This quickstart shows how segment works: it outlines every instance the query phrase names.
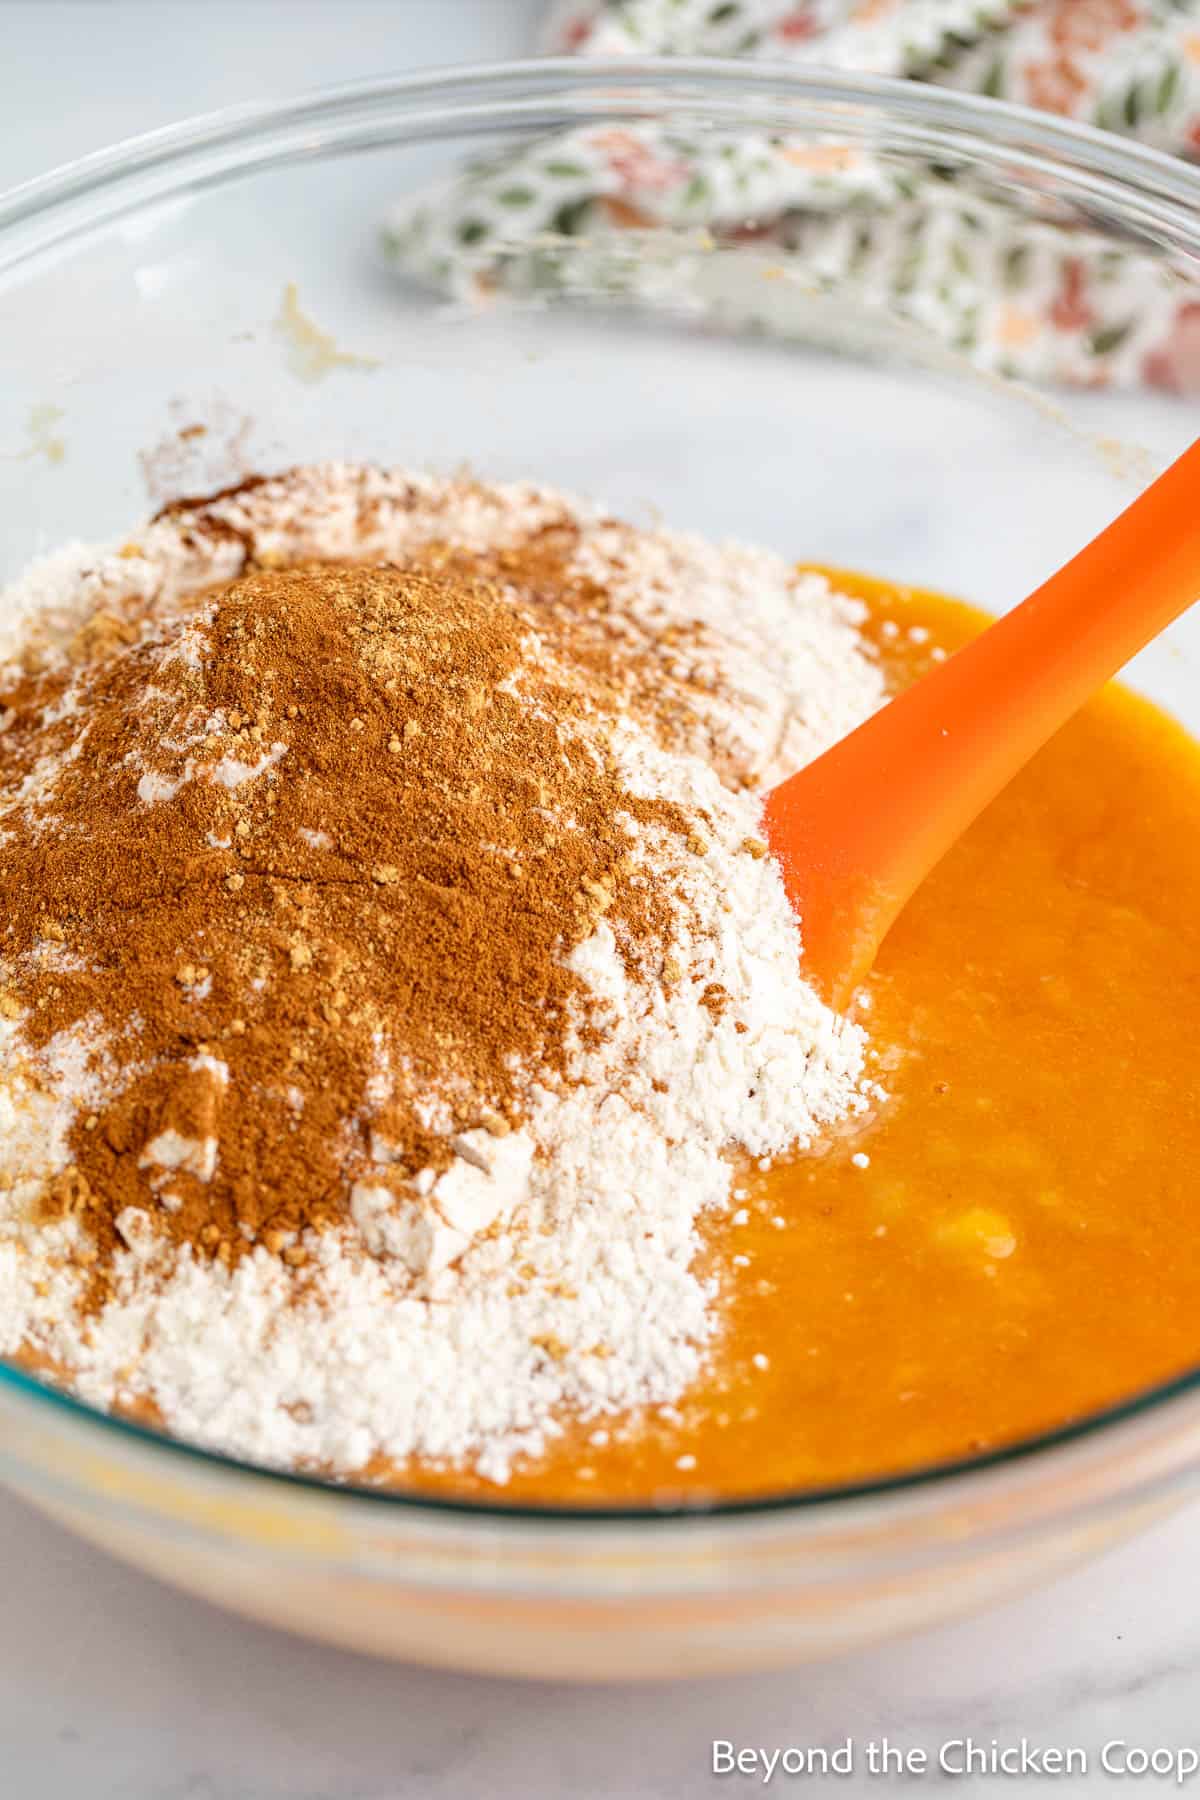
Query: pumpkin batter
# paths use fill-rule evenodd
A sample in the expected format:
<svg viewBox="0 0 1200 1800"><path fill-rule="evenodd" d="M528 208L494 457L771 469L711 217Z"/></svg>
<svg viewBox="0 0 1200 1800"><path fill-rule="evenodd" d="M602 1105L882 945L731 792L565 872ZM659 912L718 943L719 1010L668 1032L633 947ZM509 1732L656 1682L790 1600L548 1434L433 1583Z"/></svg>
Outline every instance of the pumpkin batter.
<svg viewBox="0 0 1200 1800"><path fill-rule="evenodd" d="M727 1329L705 1381L675 1415L569 1429L548 1458L515 1469L505 1499L593 1504L755 1495L866 1479L972 1454L1062 1424L1178 1373L1200 1360L1200 1260L1190 1249L1200 1137L1200 908L1200 754L1180 726L1130 692L1113 686L1064 729L977 823L918 892L885 944L862 1001L891 1101L864 1130L786 1165L743 1175L735 1212L710 1227L708 1254L724 1285ZM898 689L987 623L983 615L950 600L836 572L836 586L869 602L872 637ZM418 1467L389 1473L403 1485L482 1496L496 1491L469 1474Z"/></svg>

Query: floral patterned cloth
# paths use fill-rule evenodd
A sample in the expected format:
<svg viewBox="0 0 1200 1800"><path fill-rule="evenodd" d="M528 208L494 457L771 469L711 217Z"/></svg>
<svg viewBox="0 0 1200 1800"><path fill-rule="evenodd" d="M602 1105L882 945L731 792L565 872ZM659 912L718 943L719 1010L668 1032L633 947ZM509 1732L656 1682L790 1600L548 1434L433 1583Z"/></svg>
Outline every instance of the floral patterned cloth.
<svg viewBox="0 0 1200 1800"><path fill-rule="evenodd" d="M685 298L702 311L778 333L812 331L812 311L772 301L762 280L725 287L705 263L705 250L731 242L759 252L751 266L803 295L852 299L856 311L902 318L987 369L1021 378L1092 385L1145 383L1200 394L1200 276L1138 249L1121 250L1046 206L1045 216L945 169L894 168L852 145L639 124L582 129L529 143L471 165L450 186L397 210L384 232L385 249L398 266L462 295L505 289L525 293L573 287L645 300ZM758 57L908 77L1001 97L1078 119L1184 156L1200 157L1200 0L776 0L563 0L551 10L542 47L585 55L688 54ZM649 227L675 227L670 256L655 257ZM565 236L574 244L570 257L555 250Z"/></svg>

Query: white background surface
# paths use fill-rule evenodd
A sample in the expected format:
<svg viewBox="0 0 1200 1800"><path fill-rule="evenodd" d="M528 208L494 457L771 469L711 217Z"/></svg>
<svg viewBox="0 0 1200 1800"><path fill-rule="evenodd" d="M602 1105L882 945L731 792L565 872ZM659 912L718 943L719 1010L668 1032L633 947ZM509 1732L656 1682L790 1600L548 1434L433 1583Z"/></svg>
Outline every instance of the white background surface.
<svg viewBox="0 0 1200 1800"><path fill-rule="evenodd" d="M484 1681L396 1668L308 1646L231 1619L116 1566L0 1496L0 1796L14 1800L557 1800L586 1795L638 1800L755 1791L751 1781L713 1779L708 1763L714 1735L746 1745L836 1744L849 1735L936 1747L950 1737L1085 1746L1092 1760L1108 1738L1153 1747L1200 1743L1200 1626L1193 1599L1200 1574L1200 1521L1194 1512L1088 1570L985 1620L825 1668L664 1690L579 1690ZM113 139L199 110L384 70L521 53L529 44L541 0L76 0L0 0L0 188ZM1114 1781L1096 1773L1067 1791L1158 1794L1167 1783ZM892 1783L784 1781L767 1791L882 1792ZM1035 1784L1005 1778L955 1782L954 1795L1007 1794ZM944 1790L932 1775L905 1788Z"/></svg>

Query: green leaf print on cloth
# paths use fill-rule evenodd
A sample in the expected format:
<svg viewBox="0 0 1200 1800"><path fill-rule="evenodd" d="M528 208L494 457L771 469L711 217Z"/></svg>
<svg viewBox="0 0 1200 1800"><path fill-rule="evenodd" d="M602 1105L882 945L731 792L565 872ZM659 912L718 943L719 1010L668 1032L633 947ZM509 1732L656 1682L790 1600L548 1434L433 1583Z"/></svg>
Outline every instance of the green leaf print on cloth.
<svg viewBox="0 0 1200 1800"><path fill-rule="evenodd" d="M591 127L530 143L470 166L453 182L398 208L384 230L384 250L398 268L461 298L499 291L599 293L642 303L664 302L779 335L811 336L822 302L903 321L988 370L1037 381L1096 386L1142 383L1200 394L1200 276L1139 250L1119 251L1075 221L1031 218L1029 210L944 169L891 166L853 145L638 123ZM768 58L935 82L1070 116L1183 156L1200 157L1200 0L806 0L566 0L551 10L541 48L584 55L700 54ZM719 269L736 264L741 278L723 280ZM737 245L738 258L711 255Z"/></svg>

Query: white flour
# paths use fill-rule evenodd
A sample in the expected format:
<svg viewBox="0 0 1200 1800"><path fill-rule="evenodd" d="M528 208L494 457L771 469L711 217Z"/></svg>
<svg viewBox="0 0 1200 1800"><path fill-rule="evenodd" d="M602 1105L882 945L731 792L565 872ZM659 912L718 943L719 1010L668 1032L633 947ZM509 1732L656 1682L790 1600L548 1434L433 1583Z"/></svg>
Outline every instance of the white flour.
<svg viewBox="0 0 1200 1800"><path fill-rule="evenodd" d="M259 560L346 556L401 561L433 541L482 548L512 544L565 516L583 523L578 569L606 587L634 625L705 627L681 654L711 688L694 752L665 748L631 719L615 727L615 747L629 791L679 802L707 820L682 869L664 838L643 830L635 856L648 878L675 883L678 981L668 985L633 982L603 921L570 959L604 1009L608 1030L599 1050L576 1050L571 1089L538 1094L525 1131L500 1139L466 1133L453 1166L404 1207L387 1188L360 1181L352 1196L355 1227L306 1239L318 1276L297 1296L295 1273L260 1247L232 1270L184 1255L170 1267L145 1213L121 1216L130 1251L117 1261L114 1298L85 1324L73 1309L84 1278L70 1258L86 1238L80 1225L34 1223L30 1179L63 1167L65 1130L105 1076L82 1043L64 1044L39 1090L21 1072L20 1021L0 1020L0 1352L43 1351L69 1370L74 1391L102 1408L148 1398L177 1435L249 1458L355 1474L376 1456L464 1461L502 1482L516 1453L539 1450L567 1412L599 1415L678 1401L697 1374L720 1324L715 1294L693 1272L701 1214L729 1203L732 1146L761 1159L803 1143L868 1104L863 1033L832 1014L800 979L798 931L774 863L760 853L761 805L752 792L724 785L708 755L769 785L848 731L883 700L882 676L857 637L858 606L764 552L617 525L549 491L332 466L297 473L145 528L121 550L71 549L43 561L0 600L0 666L32 627L69 637L98 607L117 616L194 609L191 593L238 573L250 549ZM213 1141L152 1144L146 1165L211 1164ZM171 804L169 787L149 782L143 803ZM0 823L19 800L0 786Z"/></svg>

